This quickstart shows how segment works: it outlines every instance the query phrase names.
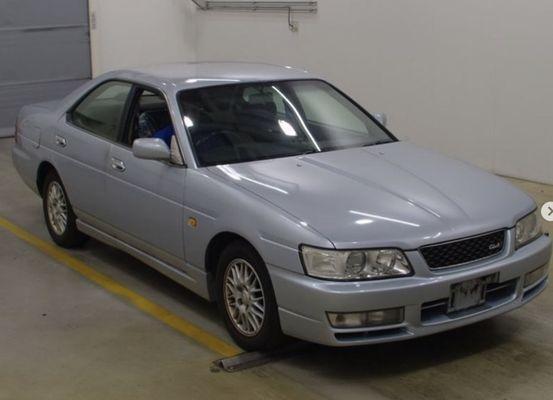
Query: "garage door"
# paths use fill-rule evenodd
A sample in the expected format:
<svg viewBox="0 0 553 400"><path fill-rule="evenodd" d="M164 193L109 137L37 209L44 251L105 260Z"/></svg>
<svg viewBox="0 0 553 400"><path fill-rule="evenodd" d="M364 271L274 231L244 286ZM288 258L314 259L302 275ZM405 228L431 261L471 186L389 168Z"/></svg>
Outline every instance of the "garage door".
<svg viewBox="0 0 553 400"><path fill-rule="evenodd" d="M62 97L91 77L89 28L88 27L88 7L87 0L0 0L0 130L0 136L7 131L1 127L13 127L16 115L22 105Z"/></svg>

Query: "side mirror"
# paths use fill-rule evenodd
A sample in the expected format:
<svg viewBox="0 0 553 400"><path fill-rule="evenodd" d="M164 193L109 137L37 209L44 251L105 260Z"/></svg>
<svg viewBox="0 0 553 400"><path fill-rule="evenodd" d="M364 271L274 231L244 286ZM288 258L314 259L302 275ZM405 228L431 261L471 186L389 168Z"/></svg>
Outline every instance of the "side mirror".
<svg viewBox="0 0 553 400"><path fill-rule="evenodd" d="M132 147L132 151L134 156L141 159L158 160L170 160L170 150L166 143L162 139L156 138L142 138L134 140Z"/></svg>
<svg viewBox="0 0 553 400"><path fill-rule="evenodd" d="M381 125L386 126L387 124L387 115L384 113L374 113L373 116Z"/></svg>

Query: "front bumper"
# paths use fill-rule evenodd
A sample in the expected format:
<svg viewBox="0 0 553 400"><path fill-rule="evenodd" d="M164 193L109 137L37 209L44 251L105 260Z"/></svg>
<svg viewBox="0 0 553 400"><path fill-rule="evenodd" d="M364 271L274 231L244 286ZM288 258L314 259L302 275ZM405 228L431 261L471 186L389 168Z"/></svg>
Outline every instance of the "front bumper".
<svg viewBox="0 0 553 400"><path fill-rule="evenodd" d="M501 254L485 261L440 271L431 271L418 251L405 252L415 272L414 276L377 281L351 282L335 282L316 279L276 267L269 268L278 304L281 326L284 333L304 340L332 346L349 346L403 340L436 333L477 322L514 309L530 301L545 289L548 281L547 274L540 280L527 288L523 288L525 274L549 263L551 252L551 239L545 235L518 250L514 250L514 235L512 229L507 232L507 246ZM451 284L499 273L499 281L489 288L485 304L451 315L447 315L444 304L449 297ZM392 308L405 307L405 318L402 324L370 328L338 329L331 327L325 312L358 312Z"/></svg>

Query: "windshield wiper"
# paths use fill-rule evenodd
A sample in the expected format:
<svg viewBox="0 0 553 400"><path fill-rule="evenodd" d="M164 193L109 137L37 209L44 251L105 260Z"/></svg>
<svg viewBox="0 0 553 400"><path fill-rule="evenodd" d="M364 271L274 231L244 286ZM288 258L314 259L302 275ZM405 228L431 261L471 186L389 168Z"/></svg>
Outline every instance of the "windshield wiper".
<svg viewBox="0 0 553 400"><path fill-rule="evenodd" d="M309 149L311 150L307 150L301 153L300 155L304 155L316 153L320 152L315 149Z"/></svg>

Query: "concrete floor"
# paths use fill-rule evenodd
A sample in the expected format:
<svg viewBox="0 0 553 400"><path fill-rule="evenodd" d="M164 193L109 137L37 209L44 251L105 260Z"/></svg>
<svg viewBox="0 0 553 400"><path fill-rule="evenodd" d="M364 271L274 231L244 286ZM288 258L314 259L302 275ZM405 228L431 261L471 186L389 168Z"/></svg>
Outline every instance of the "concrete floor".
<svg viewBox="0 0 553 400"><path fill-rule="evenodd" d="M210 363L219 356L140 311L0 228L0 399L160 399L240 398L245 399L467 399L553 399L553 292L549 289L534 302L510 314L457 330L421 339L399 343L347 349L336 349L312 346L287 359L250 370L236 373L210 372ZM91 240L84 248L69 253L136 292L223 339L230 342L214 307L126 254ZM9 151L13 139L1 139L0 144L0 215L45 240L49 240L42 218L40 199L22 184L12 167ZM539 204L553 199L553 187L517 180L512 181L535 197ZM546 224L546 230L553 232L553 224Z"/></svg>

